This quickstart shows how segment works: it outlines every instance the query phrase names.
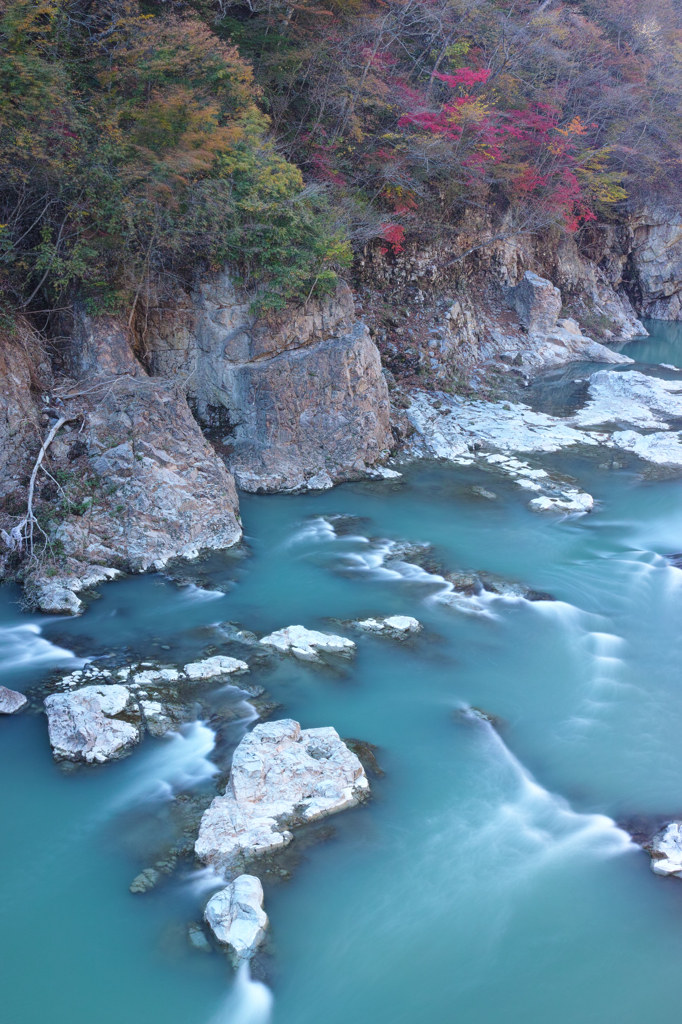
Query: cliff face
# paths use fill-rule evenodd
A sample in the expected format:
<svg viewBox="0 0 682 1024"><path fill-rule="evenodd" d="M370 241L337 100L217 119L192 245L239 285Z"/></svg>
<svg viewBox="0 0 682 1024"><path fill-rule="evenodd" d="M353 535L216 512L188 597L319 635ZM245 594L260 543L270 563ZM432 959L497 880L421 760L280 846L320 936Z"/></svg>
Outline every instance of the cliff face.
<svg viewBox="0 0 682 1024"><path fill-rule="evenodd" d="M335 295L270 320L258 319L250 313L250 302L237 291L226 273L199 282L194 290L177 295L147 312L146 357L153 376L183 380L199 421L221 442L220 449L240 488L264 492L324 488L341 481L356 478L387 455L391 444L388 393L381 371L380 357L365 325L356 321L353 297L347 285L340 282Z"/></svg>
<svg viewBox="0 0 682 1024"><path fill-rule="evenodd" d="M61 363L68 376L55 378L43 395L30 387L46 357L35 338L30 349L4 349L13 369L5 375L5 424L15 425L12 445L3 452L4 489L12 491L1 515L6 532L20 530L8 546L15 561L23 557L22 573L33 601L45 611L81 611L81 602L75 593L122 571L138 571L161 566L175 556L193 557L203 548L223 548L234 544L241 536L236 492L229 472L203 436L188 407L184 394L173 385L151 380L132 352L126 331L113 319L76 316L70 338L62 345ZM28 515L28 478L43 440L58 421L65 421L47 450L34 494L34 520Z"/></svg>
<svg viewBox="0 0 682 1024"><path fill-rule="evenodd" d="M629 286L643 316L655 319L682 320L682 212L663 203L644 207L633 214L627 223L627 242L630 277Z"/></svg>
<svg viewBox="0 0 682 1024"><path fill-rule="evenodd" d="M386 364L398 375L418 373L427 387L430 380L443 382L460 373L467 374L487 362L501 360L534 372L577 360L626 362L606 345L627 340L645 332L621 284L628 256L619 250L615 232L598 237L597 259L590 259L580 251L573 236L560 235L546 238L504 237L504 226L478 221L463 223L455 245L412 243L396 256L368 248L358 266L358 286L363 302L363 313L377 340ZM471 252L460 260L457 252ZM602 259L607 252L611 263Z"/></svg>

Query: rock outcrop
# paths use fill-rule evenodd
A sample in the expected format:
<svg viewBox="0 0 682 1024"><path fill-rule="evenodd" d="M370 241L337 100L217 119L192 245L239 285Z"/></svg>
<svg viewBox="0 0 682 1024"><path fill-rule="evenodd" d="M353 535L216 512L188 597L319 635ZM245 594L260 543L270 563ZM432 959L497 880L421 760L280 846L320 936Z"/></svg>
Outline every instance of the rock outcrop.
<svg viewBox="0 0 682 1024"><path fill-rule="evenodd" d="M195 851L201 861L224 873L243 869L249 861L282 849L293 839L290 829L356 805L368 796L369 784L360 761L341 740L333 728L302 729L296 721L286 719L260 725L242 739L235 752L225 796L216 797L202 818Z"/></svg>
<svg viewBox="0 0 682 1024"><path fill-rule="evenodd" d="M664 203L646 205L632 214L628 222L630 237L630 260L642 315L653 319L682 320L682 212Z"/></svg>
<svg viewBox="0 0 682 1024"><path fill-rule="evenodd" d="M248 298L237 290L226 272L201 281L191 292L175 295L163 315L151 310L146 344L151 372L158 377L184 379L199 420L223 438L225 459L241 488L261 492L327 488L342 480L358 478L387 455L392 442L389 424L389 401L378 352L365 326L355 320L353 297L347 285L340 283L335 295L268 319L253 316Z"/></svg>
<svg viewBox="0 0 682 1024"><path fill-rule="evenodd" d="M87 686L68 693L54 694L46 698L44 704L47 713L50 741L56 760L83 761L87 763L100 763L120 757L141 739L139 715L131 700L131 693L125 686L117 684ZM131 721L116 717L126 712Z"/></svg>
<svg viewBox="0 0 682 1024"><path fill-rule="evenodd" d="M682 821L673 821L655 836L649 846L647 846L652 858L651 867L654 873L661 875L682 878Z"/></svg>
<svg viewBox="0 0 682 1024"><path fill-rule="evenodd" d="M416 619L409 616L395 615L380 619L372 618L352 622L353 626L364 631L389 637L393 639L402 640L421 631L423 625Z"/></svg>
<svg viewBox="0 0 682 1024"><path fill-rule="evenodd" d="M260 880L253 875L241 874L230 885L216 893L209 901L206 907L204 917L219 943L229 948L233 962L236 966L243 961L251 959L264 937L268 922L267 916L263 910L263 890Z"/></svg>
<svg viewBox="0 0 682 1024"><path fill-rule="evenodd" d="M264 637L260 641L261 645L272 648L282 653L289 653L303 661L319 662L321 653L338 655L348 657L354 655L356 648L355 642L347 638L308 629L299 625L295 625L284 628Z"/></svg>
<svg viewBox="0 0 682 1024"><path fill-rule="evenodd" d="M25 695L19 692L0 686L0 714L14 714L21 710L26 705L28 701Z"/></svg>

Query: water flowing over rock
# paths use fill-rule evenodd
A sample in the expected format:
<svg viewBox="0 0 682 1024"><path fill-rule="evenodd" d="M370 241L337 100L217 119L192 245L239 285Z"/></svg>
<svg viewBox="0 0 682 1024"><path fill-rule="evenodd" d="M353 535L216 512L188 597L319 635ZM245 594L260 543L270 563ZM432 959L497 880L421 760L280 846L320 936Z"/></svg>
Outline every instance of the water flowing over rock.
<svg viewBox="0 0 682 1024"><path fill-rule="evenodd" d="M148 345L152 373L168 378L186 377L190 396L201 422L223 436L225 458L241 488L259 492L325 489L342 480L358 478L386 456L391 445L388 394L377 349L364 325L356 321L353 298L348 286L340 282L336 294L269 319L253 316L248 298L237 289L227 272L202 279L190 293L177 294L166 306L174 306L175 315L151 312Z"/></svg>
<svg viewBox="0 0 682 1024"><path fill-rule="evenodd" d="M130 691L120 684L87 686L67 693L50 695L44 702L48 718L49 736L56 760L83 761L87 763L101 763L121 756L141 739L141 730L137 710L130 707ZM138 721L134 723L113 717L126 711Z"/></svg>
<svg viewBox="0 0 682 1024"><path fill-rule="evenodd" d="M671 876L682 878L682 822L676 821L670 823L654 837L648 849L652 857L651 865L653 872L660 875Z"/></svg>
<svg viewBox="0 0 682 1024"><path fill-rule="evenodd" d="M282 653L289 653L304 661L320 661L320 653L326 653L349 657L355 653L356 645L352 640L343 637L308 629L299 625L293 625L275 632L261 639L260 643L265 646L273 648Z"/></svg>
<svg viewBox="0 0 682 1024"><path fill-rule="evenodd" d="M0 714L13 714L18 712L26 705L28 701L25 695L19 692L0 686Z"/></svg>
<svg viewBox="0 0 682 1024"><path fill-rule="evenodd" d="M229 947L235 964L251 959L264 937L268 922L267 916L263 910L263 890L260 880L253 875L241 874L231 884L214 895L207 904L204 917L219 943Z"/></svg>
<svg viewBox="0 0 682 1024"><path fill-rule="evenodd" d="M369 795L369 784L360 761L347 747L332 727L301 730L299 723L289 719L259 725L242 739L235 752L226 794L215 798L203 816L195 849L198 858L221 873L243 868L250 860L284 848L292 839L291 827L310 822L356 805Z"/></svg>
<svg viewBox="0 0 682 1024"><path fill-rule="evenodd" d="M421 631L423 625L416 619L409 616L396 615L380 619L371 618L352 622L353 626L364 631L390 637L394 639L402 640Z"/></svg>

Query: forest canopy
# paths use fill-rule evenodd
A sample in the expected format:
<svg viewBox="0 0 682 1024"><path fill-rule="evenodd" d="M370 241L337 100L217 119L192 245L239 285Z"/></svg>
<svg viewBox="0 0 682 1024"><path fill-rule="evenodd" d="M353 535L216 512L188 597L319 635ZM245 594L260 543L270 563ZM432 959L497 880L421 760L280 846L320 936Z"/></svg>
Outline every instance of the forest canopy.
<svg viewBox="0 0 682 1024"><path fill-rule="evenodd" d="M155 275L184 275L199 267L230 265L246 285L258 283L262 305L276 305L333 287L337 270L351 261L353 247L373 239L398 252L407 234L452 232L467 206L487 211L525 231L576 231L591 220L621 218L629 203L679 195L682 163L682 14L674 0L281 0L166 2L124 0L0 0L0 272L9 302L22 309L52 308L81 294L98 308L130 309L142 284Z"/></svg>

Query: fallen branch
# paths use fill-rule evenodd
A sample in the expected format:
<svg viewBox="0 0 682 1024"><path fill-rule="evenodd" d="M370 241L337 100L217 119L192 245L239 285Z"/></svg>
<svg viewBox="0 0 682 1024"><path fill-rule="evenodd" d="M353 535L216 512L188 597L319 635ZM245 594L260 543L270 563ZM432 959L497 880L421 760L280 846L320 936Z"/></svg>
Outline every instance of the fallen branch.
<svg viewBox="0 0 682 1024"><path fill-rule="evenodd" d="M79 418L81 413L71 415L61 416L49 431L41 447L33 467L29 484L26 515L20 524L12 529L9 534L3 530L0 535L10 550L22 550L25 543L30 551L33 556L33 533L35 524L40 528L33 511L33 503L36 479L47 450L58 432L64 424Z"/></svg>

